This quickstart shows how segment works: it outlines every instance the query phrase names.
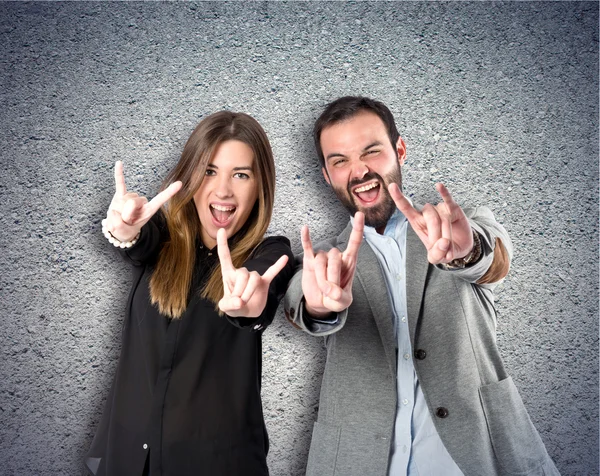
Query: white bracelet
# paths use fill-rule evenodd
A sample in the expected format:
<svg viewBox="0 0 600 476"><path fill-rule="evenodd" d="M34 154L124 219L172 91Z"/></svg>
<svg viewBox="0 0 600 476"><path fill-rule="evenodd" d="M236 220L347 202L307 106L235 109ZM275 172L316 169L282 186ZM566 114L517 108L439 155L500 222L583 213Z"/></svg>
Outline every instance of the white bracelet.
<svg viewBox="0 0 600 476"><path fill-rule="evenodd" d="M123 249L127 248L131 248L132 246L136 244L140 236L140 232L139 231L133 240L128 241L124 242L119 240L115 237L112 234L103 224L102 228L102 232L104 236L108 239L108 241L116 247Z"/></svg>

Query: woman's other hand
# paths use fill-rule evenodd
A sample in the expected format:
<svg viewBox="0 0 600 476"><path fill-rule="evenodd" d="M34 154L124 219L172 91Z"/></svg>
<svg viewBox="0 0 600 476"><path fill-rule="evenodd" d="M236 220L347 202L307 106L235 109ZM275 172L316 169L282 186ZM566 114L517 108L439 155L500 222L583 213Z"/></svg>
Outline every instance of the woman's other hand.
<svg viewBox="0 0 600 476"><path fill-rule="evenodd" d="M218 305L221 311L232 317L259 317L266 306L270 283L285 266L288 260L286 254L279 259L261 276L257 271L249 271L245 268L236 269L233 265L227 241L226 229L220 228L217 233L217 246L224 286L224 294Z"/></svg>

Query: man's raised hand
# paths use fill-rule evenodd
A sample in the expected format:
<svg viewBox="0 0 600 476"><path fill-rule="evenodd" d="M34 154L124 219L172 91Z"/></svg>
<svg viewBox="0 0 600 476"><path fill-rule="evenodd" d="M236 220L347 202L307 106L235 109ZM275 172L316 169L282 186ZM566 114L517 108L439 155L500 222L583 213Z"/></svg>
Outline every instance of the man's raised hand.
<svg viewBox="0 0 600 476"><path fill-rule="evenodd" d="M134 239L146 222L172 197L181 189L182 185L180 181L175 182L157 195L150 201L136 193L131 192L127 192L123 171L123 164L120 160L115 163L115 193L108 210L106 219L102 221L103 226L116 238L121 241L128 241Z"/></svg>
<svg viewBox="0 0 600 476"><path fill-rule="evenodd" d="M235 268L232 262L227 240L226 229L220 228L217 233L217 247L221 268L224 290L224 294L218 305L221 311L232 317L260 317L266 305L270 283L285 266L288 260L286 254L279 258L272 266L268 268L262 276L257 271L249 271L245 268Z"/></svg>
<svg viewBox="0 0 600 476"><path fill-rule="evenodd" d="M405 216L413 229L426 247L428 254L428 261L433 264L448 263L455 259L465 257L470 253L474 246L471 226L462 209L454 200L444 184L439 183L435 186L444 201L436 205L426 204L421 211L416 210L401 192L397 184L390 184L388 189L397 207Z"/></svg>
<svg viewBox="0 0 600 476"><path fill-rule="evenodd" d="M317 318L325 317L334 312L340 312L349 307L352 302L352 285L356 268L357 256L363 238L364 224L364 215L361 211L355 214L353 227L346 250L342 253L337 248L333 248L327 252L321 251L314 253L308 227L305 225L302 229L302 244L304 252L303 264L302 285L306 309L311 316Z"/></svg>

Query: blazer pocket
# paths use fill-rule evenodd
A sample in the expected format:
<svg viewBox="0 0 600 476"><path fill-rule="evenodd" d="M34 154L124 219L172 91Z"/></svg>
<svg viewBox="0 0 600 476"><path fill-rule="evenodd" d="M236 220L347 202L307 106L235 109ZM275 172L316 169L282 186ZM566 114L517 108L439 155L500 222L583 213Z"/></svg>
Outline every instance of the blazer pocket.
<svg viewBox="0 0 600 476"><path fill-rule="evenodd" d="M547 456L545 446L530 419L511 377L498 382L480 387L479 392L494 452L501 468L508 474L519 475L542 474L541 467Z"/></svg>
<svg viewBox="0 0 600 476"><path fill-rule="evenodd" d="M311 441L307 466L306 476L334 476L341 429L335 426L315 422Z"/></svg>

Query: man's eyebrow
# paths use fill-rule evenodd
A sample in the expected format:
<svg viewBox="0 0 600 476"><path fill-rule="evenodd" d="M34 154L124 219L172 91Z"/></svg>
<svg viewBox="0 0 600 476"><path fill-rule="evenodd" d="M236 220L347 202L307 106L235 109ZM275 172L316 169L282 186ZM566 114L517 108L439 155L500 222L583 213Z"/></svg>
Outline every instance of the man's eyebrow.
<svg viewBox="0 0 600 476"><path fill-rule="evenodd" d="M344 154L336 152L335 152L328 154L325 158L326 161L330 160L330 159L339 157L343 158L347 157ZM363 152L368 150L374 147L382 146L384 144L380 141L374 141L368 145L363 148Z"/></svg>
<svg viewBox="0 0 600 476"><path fill-rule="evenodd" d="M340 157L345 158L343 157L347 157L344 154L335 152L327 155L326 159L327 161L333 158Z"/></svg>
<svg viewBox="0 0 600 476"><path fill-rule="evenodd" d="M363 148L363 151L365 151L373 147L380 146L382 145L382 142L378 141L376 141L372 143Z"/></svg>

